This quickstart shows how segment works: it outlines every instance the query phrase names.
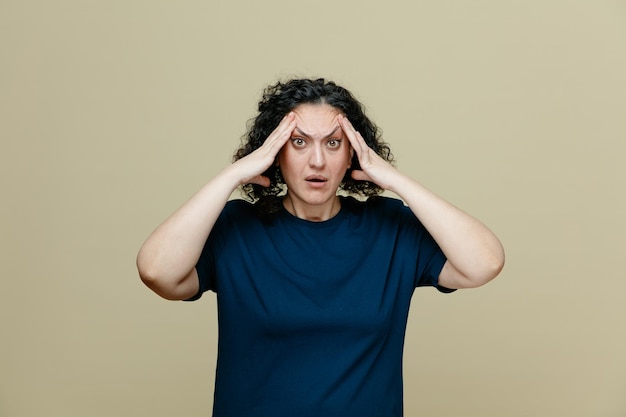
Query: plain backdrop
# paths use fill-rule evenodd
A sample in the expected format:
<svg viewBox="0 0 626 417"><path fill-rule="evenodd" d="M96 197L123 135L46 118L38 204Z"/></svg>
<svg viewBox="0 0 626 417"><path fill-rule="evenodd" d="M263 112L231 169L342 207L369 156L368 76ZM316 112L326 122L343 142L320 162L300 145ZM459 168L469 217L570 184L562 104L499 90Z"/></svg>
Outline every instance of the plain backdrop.
<svg viewBox="0 0 626 417"><path fill-rule="evenodd" d="M230 161L265 85L295 76L328 77L350 89L364 103L397 157L398 168L488 224L503 239L508 261L501 276L483 288L442 295L431 289L419 289L414 296L405 352L405 414L409 416L520 417L525 416L626 417L626 238L625 153L626 125L626 2L614 0L320 1L0 0L0 242L0 417L210 416L216 352L215 294L208 293L196 303L162 301L139 282L135 267L136 251L152 229Z"/></svg>

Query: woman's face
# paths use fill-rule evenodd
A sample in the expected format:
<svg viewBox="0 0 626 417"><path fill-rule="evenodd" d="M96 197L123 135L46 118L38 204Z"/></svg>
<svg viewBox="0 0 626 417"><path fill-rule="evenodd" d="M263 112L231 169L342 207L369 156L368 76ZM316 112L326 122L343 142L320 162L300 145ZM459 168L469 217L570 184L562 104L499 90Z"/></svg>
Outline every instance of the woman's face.
<svg viewBox="0 0 626 417"><path fill-rule="evenodd" d="M278 156L278 163L285 181L288 188L288 197L293 205L304 211L317 211L332 207L336 202L336 192L350 164L352 153L351 147L337 120L337 116L343 113L339 110L327 104L302 104L294 109L296 126L289 140L281 150Z"/></svg>

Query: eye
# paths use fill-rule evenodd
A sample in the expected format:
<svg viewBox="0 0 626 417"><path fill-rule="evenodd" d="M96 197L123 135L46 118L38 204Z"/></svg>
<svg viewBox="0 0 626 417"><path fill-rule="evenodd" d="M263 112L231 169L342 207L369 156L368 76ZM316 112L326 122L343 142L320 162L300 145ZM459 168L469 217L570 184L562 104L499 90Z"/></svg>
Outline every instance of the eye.
<svg viewBox="0 0 626 417"><path fill-rule="evenodd" d="M341 139L330 139L327 143L328 147L333 148L338 148L341 144Z"/></svg>
<svg viewBox="0 0 626 417"><path fill-rule="evenodd" d="M305 140L302 138L296 137L291 139L292 144L296 147L304 147L306 144Z"/></svg>

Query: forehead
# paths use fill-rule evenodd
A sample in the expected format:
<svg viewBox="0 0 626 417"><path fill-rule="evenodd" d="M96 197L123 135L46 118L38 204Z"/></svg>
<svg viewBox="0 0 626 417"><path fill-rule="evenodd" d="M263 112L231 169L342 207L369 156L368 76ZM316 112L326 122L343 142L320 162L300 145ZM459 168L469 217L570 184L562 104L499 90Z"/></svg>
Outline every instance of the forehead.
<svg viewBox="0 0 626 417"><path fill-rule="evenodd" d="M338 109L325 103L323 104L302 104L293 109L295 116L297 127L301 132L314 136L325 136L333 132L339 125L336 117L343 113Z"/></svg>

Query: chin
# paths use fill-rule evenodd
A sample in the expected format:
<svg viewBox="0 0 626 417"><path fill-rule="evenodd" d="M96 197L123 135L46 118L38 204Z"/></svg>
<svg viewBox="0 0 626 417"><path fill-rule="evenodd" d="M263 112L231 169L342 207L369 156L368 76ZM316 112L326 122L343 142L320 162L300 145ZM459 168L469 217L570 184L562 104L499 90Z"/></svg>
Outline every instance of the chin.
<svg viewBox="0 0 626 417"><path fill-rule="evenodd" d="M300 198L302 202L308 205L315 206L319 206L332 203L335 194L326 194L320 195L320 193L307 193L307 195L304 195Z"/></svg>

